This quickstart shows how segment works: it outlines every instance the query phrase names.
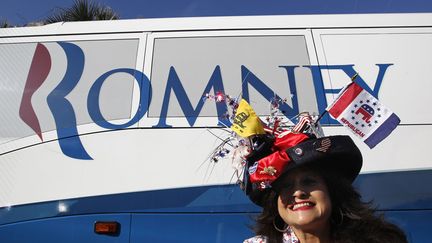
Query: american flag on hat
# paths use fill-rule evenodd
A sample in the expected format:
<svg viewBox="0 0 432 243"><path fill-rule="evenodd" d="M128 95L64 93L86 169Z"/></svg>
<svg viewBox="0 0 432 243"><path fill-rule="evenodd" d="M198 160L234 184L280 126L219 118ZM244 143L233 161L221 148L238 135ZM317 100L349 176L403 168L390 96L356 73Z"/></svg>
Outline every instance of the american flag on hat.
<svg viewBox="0 0 432 243"><path fill-rule="evenodd" d="M304 112L299 115L298 122L292 129L292 131L297 133L301 133L308 129L308 128L313 121L312 117L309 114L309 113Z"/></svg>

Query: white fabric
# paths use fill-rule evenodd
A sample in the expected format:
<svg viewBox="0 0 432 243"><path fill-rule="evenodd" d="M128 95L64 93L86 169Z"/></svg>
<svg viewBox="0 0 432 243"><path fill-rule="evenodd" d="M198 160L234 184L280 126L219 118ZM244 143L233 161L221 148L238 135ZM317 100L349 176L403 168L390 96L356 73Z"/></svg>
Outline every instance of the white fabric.
<svg viewBox="0 0 432 243"><path fill-rule="evenodd" d="M293 231L289 226L284 234L283 232L283 243L298 243L300 242L296 236ZM244 243L267 243L267 238L268 237L259 235L245 240Z"/></svg>

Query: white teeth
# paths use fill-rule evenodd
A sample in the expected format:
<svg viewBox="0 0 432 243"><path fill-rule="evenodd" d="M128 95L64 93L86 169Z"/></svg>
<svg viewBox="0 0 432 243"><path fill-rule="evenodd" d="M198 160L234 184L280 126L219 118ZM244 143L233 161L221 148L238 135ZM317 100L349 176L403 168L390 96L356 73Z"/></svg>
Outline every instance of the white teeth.
<svg viewBox="0 0 432 243"><path fill-rule="evenodd" d="M302 203L296 204L293 206L293 210L297 210L295 209L305 206L313 206L313 204L309 202L306 202Z"/></svg>

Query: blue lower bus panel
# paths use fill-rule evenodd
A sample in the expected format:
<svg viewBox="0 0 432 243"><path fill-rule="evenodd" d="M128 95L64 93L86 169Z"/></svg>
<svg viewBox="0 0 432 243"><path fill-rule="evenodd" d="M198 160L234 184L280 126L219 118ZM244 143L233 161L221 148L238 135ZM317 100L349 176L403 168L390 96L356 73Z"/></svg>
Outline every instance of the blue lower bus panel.
<svg viewBox="0 0 432 243"><path fill-rule="evenodd" d="M130 214L98 214L96 215L88 215L72 216L56 217L9 224L0 226L0 242L3 243L91 243L125 243L129 242L130 226ZM99 234L94 232L94 228L95 222L117 222L119 226L118 234Z"/></svg>
<svg viewBox="0 0 432 243"><path fill-rule="evenodd" d="M219 213L215 214L210 213L206 214L197 214L136 214L132 215L132 227L130 243L147 242L182 243L220 243L241 242L245 239L254 235L249 227L254 223L251 219L252 215L244 214L223 214Z"/></svg>

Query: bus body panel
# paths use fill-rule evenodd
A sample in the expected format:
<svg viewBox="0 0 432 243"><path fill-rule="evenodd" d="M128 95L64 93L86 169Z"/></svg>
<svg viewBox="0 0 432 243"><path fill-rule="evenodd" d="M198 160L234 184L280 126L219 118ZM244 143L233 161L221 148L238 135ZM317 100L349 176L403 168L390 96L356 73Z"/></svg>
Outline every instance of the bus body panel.
<svg viewBox="0 0 432 243"><path fill-rule="evenodd" d="M365 201L373 200L381 213L403 228L412 242L425 242L427 232L422 225L427 225L432 205L432 191L424 185L430 184L432 164L427 154L432 121L429 73L432 32L431 14L401 14L379 15L355 15L272 16L131 20L54 24L41 27L0 29L0 213L0 242L29 242L31 238L46 242L94 242L106 240L114 242L135 242L148 240L167 242L190 242L189 235L198 242L236 242L253 234L249 227L260 208L252 204L235 184L237 180L229 158L213 163L208 160L212 150L229 134L223 128L230 125L224 117L229 108L205 99L205 95L220 92L247 99L263 120L269 113L269 102L276 95L287 100L282 106L285 118L291 119L302 110L321 114L355 73L360 74L356 81L401 117L401 123L389 137L372 150L326 114L321 121L326 135L350 134L363 153L364 163L361 174L355 183ZM93 232L93 221L113 220L121 223L120 235L102 236ZM47 228L58 229L56 233L48 233ZM176 230L186 226L193 231ZM170 234L161 235L161 230Z"/></svg>

